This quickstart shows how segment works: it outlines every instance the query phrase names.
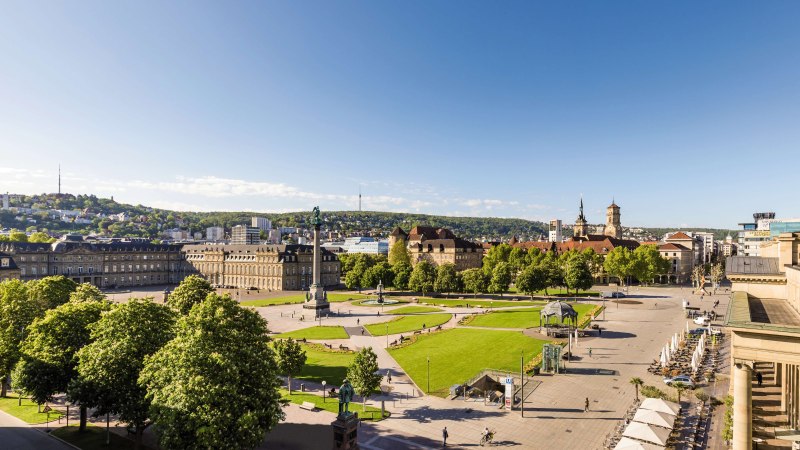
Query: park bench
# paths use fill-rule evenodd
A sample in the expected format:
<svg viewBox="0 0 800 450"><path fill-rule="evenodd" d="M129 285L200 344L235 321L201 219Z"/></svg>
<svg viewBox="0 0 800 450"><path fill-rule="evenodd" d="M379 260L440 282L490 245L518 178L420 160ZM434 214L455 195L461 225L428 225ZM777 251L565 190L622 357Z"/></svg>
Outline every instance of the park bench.
<svg viewBox="0 0 800 450"><path fill-rule="evenodd" d="M301 342L306 343L307 341L307 339L305 338L301 338L296 340L299 342Z"/></svg>
<svg viewBox="0 0 800 450"><path fill-rule="evenodd" d="M327 343L322 344L327 348L332 349L332 345Z"/></svg>
<svg viewBox="0 0 800 450"><path fill-rule="evenodd" d="M422 330L418 330L413 332L415 333L413 334L417 335L422 333Z"/></svg>
<svg viewBox="0 0 800 450"><path fill-rule="evenodd" d="M305 409L310 411L314 411L316 408L315 403L306 401L299 405L300 408Z"/></svg>
<svg viewBox="0 0 800 450"><path fill-rule="evenodd" d="M340 344L339 347L340 350L348 350L350 349L346 346Z"/></svg>
<svg viewBox="0 0 800 450"><path fill-rule="evenodd" d="M442 330L442 326L440 325L436 327L436 331L438 331Z"/></svg>

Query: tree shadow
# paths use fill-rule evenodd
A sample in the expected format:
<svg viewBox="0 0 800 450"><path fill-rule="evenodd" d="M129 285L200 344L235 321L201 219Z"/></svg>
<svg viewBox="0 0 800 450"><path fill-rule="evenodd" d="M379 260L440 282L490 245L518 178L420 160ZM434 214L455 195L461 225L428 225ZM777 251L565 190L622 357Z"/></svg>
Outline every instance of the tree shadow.
<svg viewBox="0 0 800 450"><path fill-rule="evenodd" d="M502 416L507 413L499 411L496 412L468 408L432 408L428 406L423 406L418 408L406 410L404 414L393 416L393 419L408 419L423 423L428 423L437 420L453 420L457 421Z"/></svg>
<svg viewBox="0 0 800 450"><path fill-rule="evenodd" d="M608 330L604 328L601 335L597 339L619 339L634 338L638 336L633 333L616 331Z"/></svg>

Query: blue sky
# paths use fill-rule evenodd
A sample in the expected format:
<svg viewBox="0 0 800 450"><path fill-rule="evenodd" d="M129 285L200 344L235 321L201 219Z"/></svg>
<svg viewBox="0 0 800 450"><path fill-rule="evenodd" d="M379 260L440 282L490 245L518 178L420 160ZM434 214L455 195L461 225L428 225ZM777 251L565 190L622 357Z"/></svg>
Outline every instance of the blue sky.
<svg viewBox="0 0 800 450"><path fill-rule="evenodd" d="M111 196L120 201L177 209L277 211L356 208L360 184L365 209L446 214L574 220L580 195L584 196L589 221L599 223L612 197L622 208L624 226L733 227L759 210L775 210L780 218L800 215L797 180L800 120L800 2L339 2L147 2L17 2L5 2L0 20L0 191L31 193L55 192L57 164L62 163L63 191Z"/></svg>

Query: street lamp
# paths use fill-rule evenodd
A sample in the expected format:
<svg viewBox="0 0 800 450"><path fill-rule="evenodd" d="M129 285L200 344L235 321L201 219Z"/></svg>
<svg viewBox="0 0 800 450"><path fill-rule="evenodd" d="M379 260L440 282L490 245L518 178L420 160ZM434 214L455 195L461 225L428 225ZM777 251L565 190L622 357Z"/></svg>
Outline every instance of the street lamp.
<svg viewBox="0 0 800 450"><path fill-rule="evenodd" d="M326 384L327 384L326 380L322 380L323 392L323 402L325 402L326 396Z"/></svg>
<svg viewBox="0 0 800 450"><path fill-rule="evenodd" d="M429 395L430 387L430 357L427 357L427 392Z"/></svg>
<svg viewBox="0 0 800 450"><path fill-rule="evenodd" d="M386 325L386 347L388 350L389 346L389 337L388 322Z"/></svg>

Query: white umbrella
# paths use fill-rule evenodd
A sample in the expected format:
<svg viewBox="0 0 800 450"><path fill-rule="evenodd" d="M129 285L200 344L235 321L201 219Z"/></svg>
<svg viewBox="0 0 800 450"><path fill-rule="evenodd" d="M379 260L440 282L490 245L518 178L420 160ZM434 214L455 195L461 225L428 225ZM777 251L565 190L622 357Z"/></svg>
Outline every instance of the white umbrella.
<svg viewBox="0 0 800 450"><path fill-rule="evenodd" d="M660 427L654 427L638 422L631 422L623 433L623 436L648 442L663 446L666 445L667 440L672 430Z"/></svg>
<svg viewBox="0 0 800 450"><path fill-rule="evenodd" d="M665 400L654 398L645 398L640 405L640 409L643 409L657 411L669 414L675 416L678 414L680 407L677 403L671 402Z"/></svg>
<svg viewBox="0 0 800 450"><path fill-rule="evenodd" d="M675 416L667 413L644 409L638 409L635 414L632 420L636 422L672 429L677 416Z"/></svg>
<svg viewBox="0 0 800 450"><path fill-rule="evenodd" d="M689 326L689 323L690 322L686 321L686 331L688 334L690 330Z"/></svg>
<svg viewBox="0 0 800 450"><path fill-rule="evenodd" d="M697 372L697 355L695 354L692 356L691 363L692 372L695 373Z"/></svg>
<svg viewBox="0 0 800 450"><path fill-rule="evenodd" d="M660 363L661 367L665 367L667 364L666 353L665 355L664 349L662 349L660 355Z"/></svg>
<svg viewBox="0 0 800 450"><path fill-rule="evenodd" d="M674 338L673 338L670 343L670 353L674 355L676 348Z"/></svg>
<svg viewBox="0 0 800 450"><path fill-rule="evenodd" d="M574 339L574 343L575 347L577 347L578 341L578 330L576 327Z"/></svg>
<svg viewBox="0 0 800 450"><path fill-rule="evenodd" d="M623 436L614 448L614 450L657 450L665 448L659 445L638 441Z"/></svg>

